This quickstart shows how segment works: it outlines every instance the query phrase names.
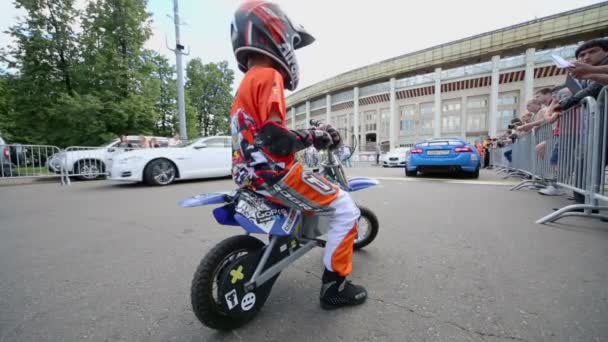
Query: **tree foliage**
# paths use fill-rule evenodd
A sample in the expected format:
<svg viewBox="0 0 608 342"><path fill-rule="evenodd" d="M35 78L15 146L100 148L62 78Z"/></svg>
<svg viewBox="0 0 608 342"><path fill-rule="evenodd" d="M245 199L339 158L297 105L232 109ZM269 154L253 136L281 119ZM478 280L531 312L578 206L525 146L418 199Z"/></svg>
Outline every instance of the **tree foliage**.
<svg viewBox="0 0 608 342"><path fill-rule="evenodd" d="M0 135L14 142L59 145L96 145L122 134L152 134L166 136L174 135L179 129L177 107L177 89L175 69L165 56L145 48L145 43L150 37L150 15L146 10L146 0L91 0L82 12L73 7L75 0L14 0L14 5L26 13L8 31L15 43L0 52L0 67L6 67L6 72L0 72ZM225 129L232 99L231 90L234 77L226 62L204 64L195 58L192 77L188 77L188 84L194 87L186 93L187 124L189 136L213 134Z"/></svg>
<svg viewBox="0 0 608 342"><path fill-rule="evenodd" d="M186 70L187 77L186 90L196 114L196 124L202 135L226 134L229 126L229 114L233 98L231 94L231 86L234 80L234 72L228 68L227 62L213 63L204 64L200 59L196 58L190 61L187 65Z"/></svg>

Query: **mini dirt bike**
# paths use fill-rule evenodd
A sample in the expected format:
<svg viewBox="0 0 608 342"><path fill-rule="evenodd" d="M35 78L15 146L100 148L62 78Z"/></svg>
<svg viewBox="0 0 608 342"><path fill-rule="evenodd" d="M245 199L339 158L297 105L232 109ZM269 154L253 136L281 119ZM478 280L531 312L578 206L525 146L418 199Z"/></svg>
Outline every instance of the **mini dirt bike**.
<svg viewBox="0 0 608 342"><path fill-rule="evenodd" d="M218 224L240 226L246 231L246 235L233 236L222 241L209 251L202 260L193 278L191 289L191 299L193 310L199 320L208 327L219 330L230 330L240 327L255 317L266 301L277 278L282 270L315 247L325 247L325 241L318 238L328 232L329 216L321 214L310 214L291 207L278 205L269 201L260 193L243 189L227 193L210 193L189 198L180 202L181 207L194 207L213 204L224 205L213 210L213 214ZM355 178L347 180L342 167L335 156L333 150L328 150L326 161L322 162L322 169L320 173L346 191L359 191L378 184L377 180L366 178ZM378 220L372 211L360 205L361 215L358 226L359 232L354 245L354 249L362 248L372 242L378 233ZM268 245L249 234L262 234L269 235Z"/></svg>

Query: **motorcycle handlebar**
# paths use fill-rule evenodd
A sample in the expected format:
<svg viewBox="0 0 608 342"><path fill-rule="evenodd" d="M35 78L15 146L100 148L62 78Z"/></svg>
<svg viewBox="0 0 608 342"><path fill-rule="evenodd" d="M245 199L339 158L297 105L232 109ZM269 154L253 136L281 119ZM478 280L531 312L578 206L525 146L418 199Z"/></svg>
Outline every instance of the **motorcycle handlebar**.
<svg viewBox="0 0 608 342"><path fill-rule="evenodd" d="M310 122L310 125L314 127L318 127L322 125L322 122L320 120L310 119L309 124Z"/></svg>

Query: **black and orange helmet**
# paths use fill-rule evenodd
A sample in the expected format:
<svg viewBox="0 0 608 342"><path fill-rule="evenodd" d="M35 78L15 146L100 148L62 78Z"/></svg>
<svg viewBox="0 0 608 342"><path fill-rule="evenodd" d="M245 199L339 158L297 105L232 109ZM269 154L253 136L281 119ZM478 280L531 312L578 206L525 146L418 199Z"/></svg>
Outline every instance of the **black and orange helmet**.
<svg viewBox="0 0 608 342"><path fill-rule="evenodd" d="M231 36L234 53L240 70L244 72L248 70L247 61L249 53L260 53L272 58L281 69L284 80L284 87L292 91L296 89L299 81L299 69L296 57L295 50L308 45L315 41L314 37L307 32L300 26L293 23L281 9L278 5L266 1L250 0L241 5L236 11L231 27Z"/></svg>

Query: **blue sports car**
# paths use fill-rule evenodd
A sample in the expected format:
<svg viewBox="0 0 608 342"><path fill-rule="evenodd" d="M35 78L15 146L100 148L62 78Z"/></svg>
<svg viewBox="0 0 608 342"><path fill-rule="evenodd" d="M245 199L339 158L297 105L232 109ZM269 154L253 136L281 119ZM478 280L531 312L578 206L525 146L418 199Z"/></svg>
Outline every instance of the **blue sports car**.
<svg viewBox="0 0 608 342"><path fill-rule="evenodd" d="M438 171L457 173L463 172L475 179L479 177L480 161L480 155L474 147L463 140L458 138L436 138L420 142L410 149L406 168L405 170L406 176L411 177L417 176L418 172L424 173Z"/></svg>

